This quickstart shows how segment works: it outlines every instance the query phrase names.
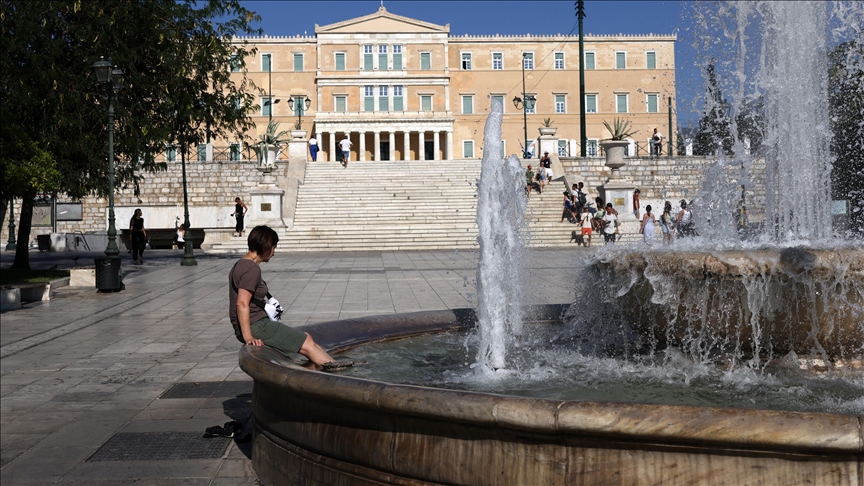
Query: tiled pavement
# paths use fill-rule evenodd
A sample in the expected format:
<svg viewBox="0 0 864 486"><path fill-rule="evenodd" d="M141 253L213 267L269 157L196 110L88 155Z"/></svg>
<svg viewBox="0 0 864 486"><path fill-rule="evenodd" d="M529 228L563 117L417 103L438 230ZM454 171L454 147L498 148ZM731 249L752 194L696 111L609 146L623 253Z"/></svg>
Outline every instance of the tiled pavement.
<svg viewBox="0 0 864 486"><path fill-rule="evenodd" d="M124 485L135 484L234 485L257 484L251 468L249 442L202 438L204 428L249 416L249 397L243 383L215 386L222 382L252 382L238 367L237 354L240 345L234 337L227 316L227 273L238 256L197 253L197 267L180 267L181 251L157 250L147 252L144 265L136 266L123 254L124 292L102 294L91 288L60 287L50 302L26 304L22 309L2 313L0 329L0 480L3 484ZM271 290L286 309L287 324L296 325L360 316L476 306L475 278L478 255L475 251L324 253L278 253L261 267ZM573 284L586 250L569 249L528 251L523 271L529 303L557 303L573 301ZM31 268L85 266L102 253L32 253ZM160 397L178 383L201 383L201 393L190 392L190 398ZM7 269L14 257L12 252L1 253L0 265Z"/></svg>

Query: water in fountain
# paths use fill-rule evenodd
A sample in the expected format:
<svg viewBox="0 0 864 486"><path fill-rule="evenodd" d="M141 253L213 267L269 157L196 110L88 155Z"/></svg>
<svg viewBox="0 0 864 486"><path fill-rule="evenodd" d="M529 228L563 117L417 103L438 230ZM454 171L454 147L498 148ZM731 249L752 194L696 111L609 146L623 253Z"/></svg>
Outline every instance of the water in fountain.
<svg viewBox="0 0 864 486"><path fill-rule="evenodd" d="M492 106L484 131L484 152L478 189L477 219L479 234L480 257L477 271L478 319L478 330L480 341L476 367L484 372L506 368L508 348L519 341L512 339L522 333L522 300L519 270L523 247L519 230L526 224L524 217L527 201L524 193L525 177L518 158L514 156L502 159L501 127L503 116L503 104L498 98L492 98Z"/></svg>

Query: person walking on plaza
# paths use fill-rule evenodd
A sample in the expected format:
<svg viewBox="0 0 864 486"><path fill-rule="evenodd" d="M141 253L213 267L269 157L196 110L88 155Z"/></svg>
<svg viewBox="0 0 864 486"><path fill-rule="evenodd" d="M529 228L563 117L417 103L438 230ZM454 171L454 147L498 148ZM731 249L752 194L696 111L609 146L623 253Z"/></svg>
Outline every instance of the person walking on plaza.
<svg viewBox="0 0 864 486"><path fill-rule="evenodd" d="M592 215L589 211L587 205L582 207L582 212L580 221L581 223L581 234L583 238L587 235L587 244L586 246L590 247L592 238Z"/></svg>
<svg viewBox="0 0 864 486"><path fill-rule="evenodd" d="M563 223L565 218L570 222L575 222L576 215L572 200L568 191L564 191L563 210L560 223Z"/></svg>
<svg viewBox="0 0 864 486"><path fill-rule="evenodd" d="M532 165L528 165L525 173L526 179L526 193L528 198L530 198L531 192L534 184L535 174L532 169Z"/></svg>
<svg viewBox="0 0 864 486"><path fill-rule="evenodd" d="M235 199L235 211L230 215L236 218L236 228L237 236L242 237L244 228L244 217L248 209L246 205L242 202L241 198L237 197Z"/></svg>
<svg viewBox="0 0 864 486"><path fill-rule="evenodd" d="M633 213L637 220L639 219L640 202L639 198L640 194L640 190L635 188L633 196Z"/></svg>
<svg viewBox="0 0 864 486"><path fill-rule="evenodd" d="M346 134L344 139L339 142L340 147L342 156L342 162L344 167L347 168L348 163L350 158L350 151L353 144L350 140L347 134Z"/></svg>
<svg viewBox="0 0 864 486"><path fill-rule="evenodd" d="M269 226L257 226L248 234L248 253L235 263L229 274L229 316L236 338L242 343L249 346L269 346L287 356L297 353L304 355L319 369L327 370L329 364L335 364L334 360L324 349L319 346L309 334L290 327L276 320L272 320L263 303L269 300L267 283L263 280L260 264L269 261L273 258L278 242L278 234Z"/></svg>
<svg viewBox="0 0 864 486"><path fill-rule="evenodd" d="M611 202L606 204L605 215L603 216L604 228L603 226L604 239L606 244L614 244L616 240L616 236L619 232L618 225L619 227L619 220Z"/></svg>
<svg viewBox="0 0 864 486"><path fill-rule="evenodd" d="M309 150L312 162L317 161L317 156L319 149L317 139L313 137L311 137L308 142L309 146Z"/></svg>
<svg viewBox="0 0 864 486"><path fill-rule="evenodd" d="M640 228L640 231L643 235L643 240L649 247L653 244L655 229L655 219L653 214L651 205L646 205L646 212L643 217Z"/></svg>
<svg viewBox="0 0 864 486"><path fill-rule="evenodd" d="M141 209L136 209L130 221L130 234L132 249L133 264L143 264L143 252L146 246L147 240L147 233L144 224L144 220Z"/></svg>
<svg viewBox="0 0 864 486"><path fill-rule="evenodd" d="M672 209L671 202L665 201L664 210L661 216L661 227L663 234L663 245L671 245L674 240L674 221L671 215Z"/></svg>

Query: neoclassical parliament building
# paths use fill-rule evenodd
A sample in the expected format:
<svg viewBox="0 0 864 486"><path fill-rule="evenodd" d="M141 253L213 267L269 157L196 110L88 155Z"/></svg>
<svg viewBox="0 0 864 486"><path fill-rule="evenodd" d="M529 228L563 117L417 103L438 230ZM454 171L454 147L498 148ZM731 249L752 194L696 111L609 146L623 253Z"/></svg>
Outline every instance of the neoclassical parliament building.
<svg viewBox="0 0 864 486"><path fill-rule="evenodd" d="M521 153L524 142L523 105L515 106L514 98L523 98L523 72L524 93L537 99L527 115L528 144L531 148L546 117L557 130L557 151L560 156L579 156L580 103L586 104L587 153L597 155L597 141L610 137L602 122L621 118L631 121L635 141L645 147L654 127L668 138L670 107L674 117L675 90L674 35L589 35L585 37L585 100L579 97L579 48L577 35L520 35L450 36L449 25L438 25L389 13L382 5L376 13L315 28L315 36L238 38L258 50L254 56L246 59L247 74L238 69L237 76L248 76L259 89L260 110L253 115L257 132L247 134L252 141L265 130L270 116L288 130L302 113L303 129L316 139L321 150L318 160L336 160L337 143L347 137L352 141L351 161L471 159L482 157L484 125L494 97L504 100L503 138L505 155ZM241 153L240 142L227 140L234 158Z"/></svg>

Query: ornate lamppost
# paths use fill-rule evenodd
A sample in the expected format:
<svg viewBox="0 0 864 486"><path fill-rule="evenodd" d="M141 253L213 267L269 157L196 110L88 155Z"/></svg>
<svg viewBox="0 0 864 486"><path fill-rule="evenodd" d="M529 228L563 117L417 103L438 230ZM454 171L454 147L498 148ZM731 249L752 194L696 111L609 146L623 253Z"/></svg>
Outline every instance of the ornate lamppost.
<svg viewBox="0 0 864 486"><path fill-rule="evenodd" d="M311 105L311 100L308 96L304 95L291 95L288 100L289 109L290 109L296 113L298 117L297 129L299 130L302 123L302 117L305 112L308 111Z"/></svg>
<svg viewBox="0 0 864 486"><path fill-rule="evenodd" d="M189 216L186 168L186 163L185 165L187 151L184 144L184 148L181 155L182 176L184 211L184 223L185 233L184 237L185 241L184 246L184 253L183 258L181 261L181 266L197 266L197 261L194 256L193 247L194 246L191 232Z"/></svg>
<svg viewBox="0 0 864 486"><path fill-rule="evenodd" d="M529 150L529 145L527 139L527 113L529 110L533 110L536 102L536 97L532 95L528 95L525 91L525 68L527 53L523 52L522 59L522 98L518 97L514 97L513 101L516 108L523 110L523 125L525 145L523 149L523 158L527 159L530 157Z"/></svg>
<svg viewBox="0 0 864 486"><path fill-rule="evenodd" d="M115 66L112 70L111 59L106 60L101 56L99 61L95 62L92 67L97 80L100 84L107 85L108 99L108 152L109 174L109 215L108 242L105 253L110 258L116 258L119 254L119 249L116 242L117 231L115 225L114 200L114 146L113 142L114 124L114 112L113 105L115 96L122 90L124 79L124 73Z"/></svg>
<svg viewBox="0 0 864 486"><path fill-rule="evenodd" d="M8 251L13 251L17 249L15 234L14 211L14 199L10 198L9 211L9 235L5 249Z"/></svg>
<svg viewBox="0 0 864 486"><path fill-rule="evenodd" d="M272 77L273 63L271 54L265 54L268 58L268 95L267 100L262 104L269 107L268 114L268 129L272 125L273 113L273 105L278 104L281 99L273 99L272 92ZM263 154L263 164L266 168L269 165L267 157L267 152L266 147L264 147Z"/></svg>

